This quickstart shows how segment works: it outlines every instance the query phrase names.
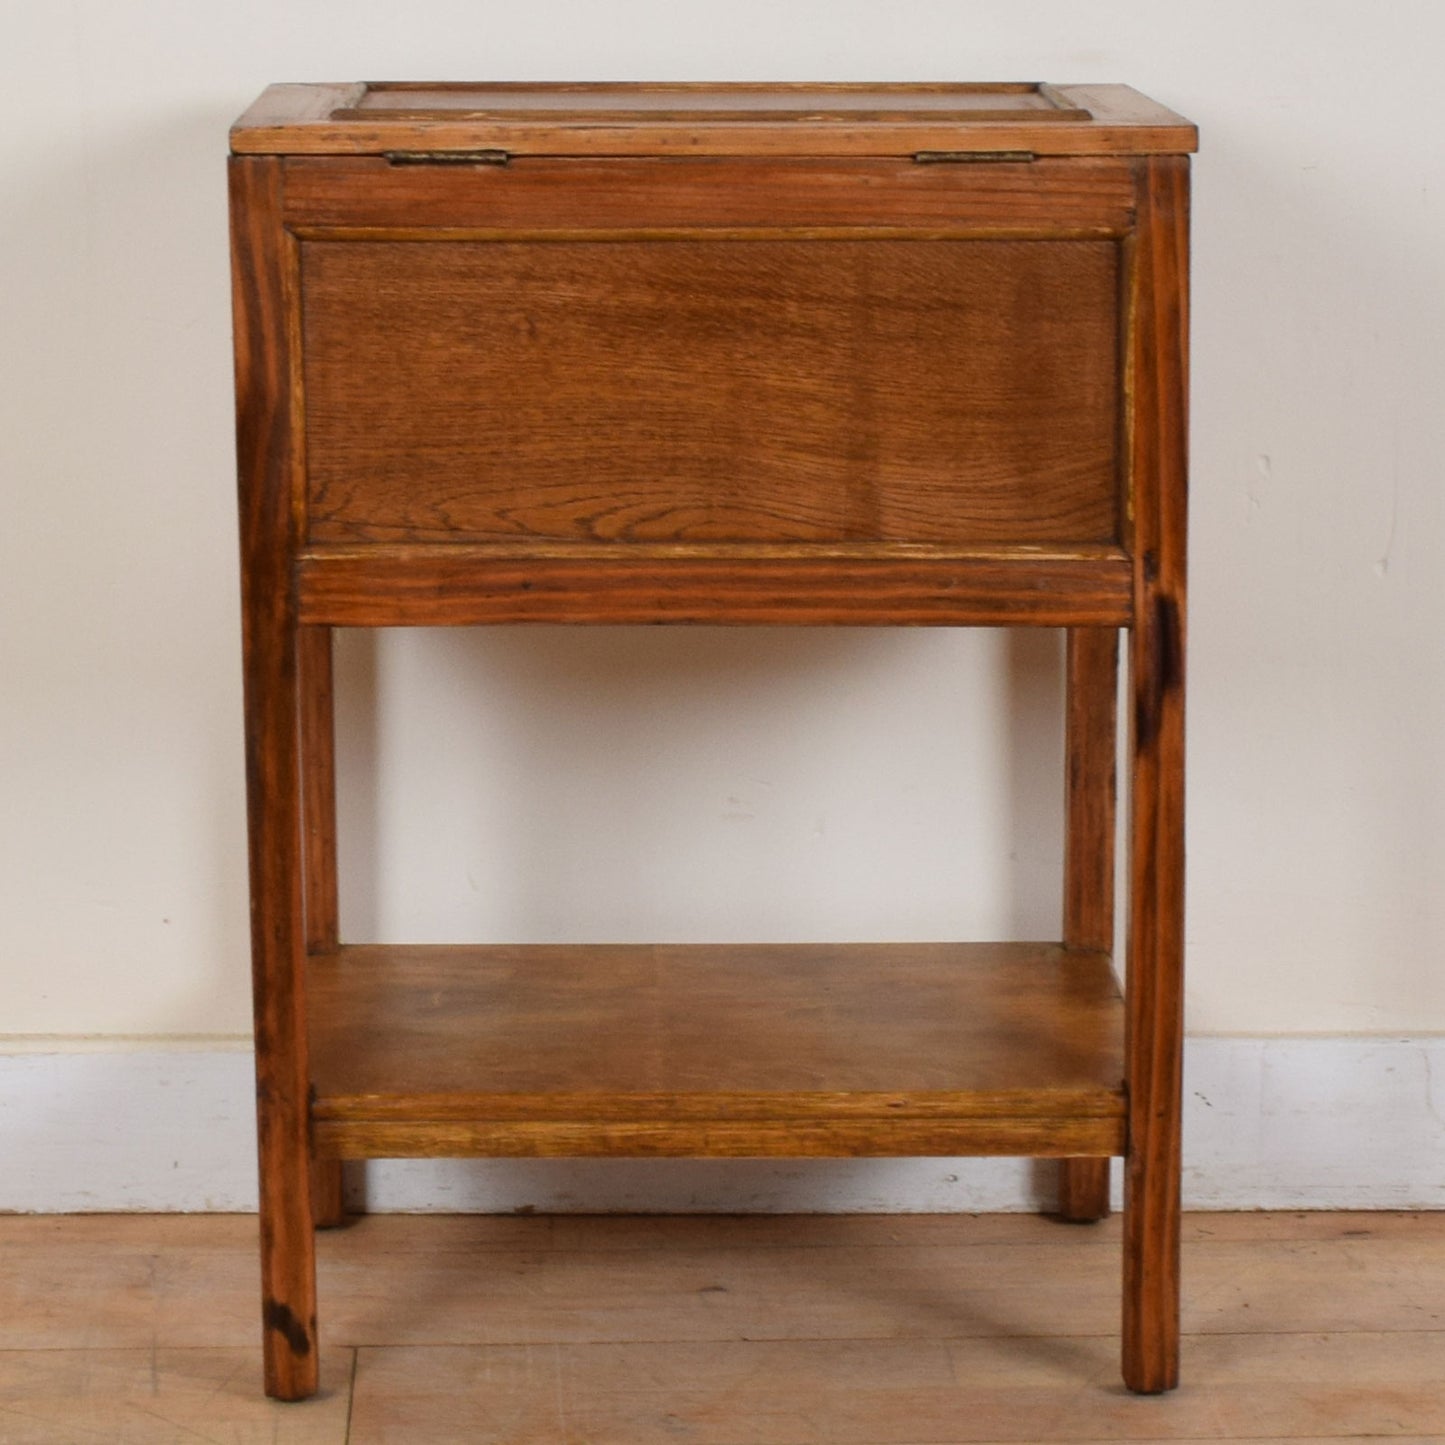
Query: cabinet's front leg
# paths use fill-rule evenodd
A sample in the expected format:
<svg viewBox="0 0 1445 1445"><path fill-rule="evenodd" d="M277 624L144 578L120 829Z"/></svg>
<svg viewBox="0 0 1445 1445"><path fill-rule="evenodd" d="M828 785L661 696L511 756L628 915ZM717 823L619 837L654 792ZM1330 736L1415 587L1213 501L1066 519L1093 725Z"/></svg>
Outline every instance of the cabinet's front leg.
<svg viewBox="0 0 1445 1445"><path fill-rule="evenodd" d="M267 1394L283 1399L301 1399L315 1392L318 1374L306 1029L297 676L295 633L284 615L265 616L266 604L248 599L246 635L247 764L250 853L265 1376Z"/></svg>
<svg viewBox="0 0 1445 1445"><path fill-rule="evenodd" d="M230 161L235 319L247 788L258 1125L265 1388L272 1397L297 1400L316 1392L318 1377L314 1239L311 1204L302 823L299 660L292 569L296 540L294 498L300 464L293 444L291 326L296 254L282 221L280 162L270 157L247 157Z"/></svg>
<svg viewBox="0 0 1445 1445"><path fill-rule="evenodd" d="M1135 506L1133 627L1130 636L1130 884L1125 1047L1128 1108L1124 1235L1123 1375L1129 1389L1153 1394L1177 1386L1179 1375L1181 1119L1183 1022L1186 412L1185 400L1187 161L1181 157L1153 157L1139 166L1140 229L1135 261L1132 460Z"/></svg>
<svg viewBox="0 0 1445 1445"><path fill-rule="evenodd" d="M1072 628L1067 632L1065 845L1063 939L1069 948L1110 951L1114 941L1115 816L1117 736L1118 632L1107 628ZM1068 1222L1094 1222L1107 1216L1110 1208L1110 1161L1108 1157L1060 1160L1057 1215Z"/></svg>
<svg viewBox="0 0 1445 1445"><path fill-rule="evenodd" d="M1125 1381L1135 1391L1152 1394L1175 1387L1179 1376L1180 1204L1183 1013L1182 962L1183 853L1183 785L1182 621L1173 599L1160 594L1134 632L1132 666L1135 715L1132 770L1130 939L1127 976L1126 1069L1128 1096L1128 1147L1125 1176L1124 1308L1123 1365Z"/></svg>
<svg viewBox="0 0 1445 1445"><path fill-rule="evenodd" d="M337 864L333 658L332 631L329 627L309 626L299 629L298 644L304 843L304 906L307 952L330 952L339 944ZM312 1163L312 1201L315 1226L328 1229L342 1225L347 1218L342 1161L316 1158Z"/></svg>

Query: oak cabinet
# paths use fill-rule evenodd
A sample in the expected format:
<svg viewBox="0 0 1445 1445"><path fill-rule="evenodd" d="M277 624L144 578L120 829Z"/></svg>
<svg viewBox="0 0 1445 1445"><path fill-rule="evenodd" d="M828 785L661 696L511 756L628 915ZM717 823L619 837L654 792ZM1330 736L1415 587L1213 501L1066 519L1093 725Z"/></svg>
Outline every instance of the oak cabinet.
<svg viewBox="0 0 1445 1445"><path fill-rule="evenodd" d="M1108 1210L1108 1158L1125 1157L1124 1378L1139 1392L1177 1381L1181 1002L1187 187L1193 127L1125 87L1002 86L273 86L232 130L231 177L247 746L267 1391L289 1399L315 1391L317 1342L312 1226L340 1214L339 1160L395 1156L1008 1154L1060 1158L1062 1215L1094 1219ZM337 926L330 630L335 627L536 622L1050 626L1068 629L1064 936L1037 944L399 948L340 941ZM1116 684L1121 629L1128 651L1128 990L1113 973Z"/></svg>

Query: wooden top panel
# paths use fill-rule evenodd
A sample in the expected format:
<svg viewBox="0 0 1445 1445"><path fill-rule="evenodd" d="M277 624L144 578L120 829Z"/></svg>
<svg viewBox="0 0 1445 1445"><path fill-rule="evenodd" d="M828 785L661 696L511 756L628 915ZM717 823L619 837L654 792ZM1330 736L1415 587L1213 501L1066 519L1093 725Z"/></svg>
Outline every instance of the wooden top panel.
<svg viewBox="0 0 1445 1445"><path fill-rule="evenodd" d="M268 154L379 154L387 152L501 150L516 154L609 155L905 155L931 151L1084 154L1187 152L1196 148L1195 130L1186 120L1125 86L1054 86L1038 83L728 85L387 83L270 86L230 133L233 152Z"/></svg>
<svg viewBox="0 0 1445 1445"><path fill-rule="evenodd" d="M523 114L569 122L585 116L605 121L663 118L678 113L714 120L792 119L818 122L840 117L905 121L924 115L935 118L1011 120L1025 114L1036 120L1089 120L1088 111L1074 106L1047 87L1032 83L925 85L628 85L603 83L558 85L498 84L482 86L369 83L350 114L427 116L439 110L502 118Z"/></svg>

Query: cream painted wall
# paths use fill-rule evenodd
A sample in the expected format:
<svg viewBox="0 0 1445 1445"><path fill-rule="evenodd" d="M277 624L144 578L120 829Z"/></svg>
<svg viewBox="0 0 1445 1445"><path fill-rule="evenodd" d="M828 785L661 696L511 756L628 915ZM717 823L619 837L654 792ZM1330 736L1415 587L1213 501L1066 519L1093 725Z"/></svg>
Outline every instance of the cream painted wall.
<svg viewBox="0 0 1445 1445"><path fill-rule="evenodd" d="M0 914L0 1034L237 1034L249 1025L223 167L226 124L268 80L365 78L1020 78L1127 80L1190 115L1204 130L1196 193L1189 1001L1195 1031L1348 1033L1445 1030L1445 325L1445 148L1432 114L1445 14L1433 0L1370 6L1326 0L875 3L426 3L0 2ZM1052 933L1058 856L1058 648L1052 635L637 631L582 635L551 630L342 638L345 914L353 936L567 938L917 937Z"/></svg>

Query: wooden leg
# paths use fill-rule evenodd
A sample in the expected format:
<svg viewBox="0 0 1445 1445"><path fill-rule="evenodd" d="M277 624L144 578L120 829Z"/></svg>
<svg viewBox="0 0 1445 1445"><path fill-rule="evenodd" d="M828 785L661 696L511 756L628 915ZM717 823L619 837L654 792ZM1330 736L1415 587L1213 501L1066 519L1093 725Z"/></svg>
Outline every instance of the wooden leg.
<svg viewBox="0 0 1445 1445"><path fill-rule="evenodd" d="M231 160L234 320L238 391L237 448L240 501L247 797L256 1061L265 1388L275 1398L298 1399L315 1393L318 1375L314 1239L311 1210L308 1083L298 652L291 556L295 540L294 498L299 469L291 413L293 366L289 343L288 290L296 269L295 243L282 226L282 164L271 156Z"/></svg>
<svg viewBox="0 0 1445 1445"><path fill-rule="evenodd" d="M331 628L309 626L298 629L298 657L300 668L300 715L304 831L304 901L307 951L313 953L335 950L339 939L336 848L336 807Z"/></svg>
<svg viewBox="0 0 1445 1445"><path fill-rule="evenodd" d="M1110 1157L1081 1157L1059 1159L1059 1178L1056 1217L1068 1223L1095 1223L1107 1217L1110 1211L1111 1161Z"/></svg>
<svg viewBox="0 0 1445 1445"><path fill-rule="evenodd" d="M1132 665L1136 713L1131 798L1131 895L1126 1017L1126 1073L1129 1107L1125 1179L1123 1368L1126 1385L1140 1393L1159 1393L1178 1384L1180 1236L1182 993L1182 673L1178 616L1162 597L1151 616L1135 629Z"/></svg>
<svg viewBox="0 0 1445 1445"><path fill-rule="evenodd" d="M304 910L307 953L334 951L339 942L338 892L337 885L334 702L331 628L305 626L298 631L302 786L304 831ZM336 1228L346 1222L342 1161L330 1159L313 1159L311 1168L313 1216L317 1228Z"/></svg>
<svg viewBox="0 0 1445 1445"><path fill-rule="evenodd" d="M1152 157L1140 170L1140 236L1136 255L1133 305L1136 316L1131 473L1135 487L1134 620L1130 635L1130 883L1125 1045L1128 1106L1124 1236L1123 1376L1131 1391L1154 1394L1175 1387L1179 1380L1180 1206L1183 1013L1185 574L1185 389L1187 170L1175 157Z"/></svg>
<svg viewBox="0 0 1445 1445"><path fill-rule="evenodd" d="M344 1194L343 1161L335 1159L312 1159L311 1163L311 1194L313 1221L316 1228L327 1229L343 1226L349 1220Z"/></svg>
<svg viewBox="0 0 1445 1445"><path fill-rule="evenodd" d="M1114 873L1118 631L1099 628L1070 628L1067 643L1067 686L1064 907L1063 938L1067 947L1109 951L1114 943ZM1094 1222L1109 1215L1110 1162L1107 1157L1060 1160L1057 1216L1068 1222Z"/></svg>
<svg viewBox="0 0 1445 1445"><path fill-rule="evenodd" d="M315 1393L318 1376L313 1225L310 1182L309 1114L305 1019L305 977L297 677L295 633L285 617L257 617L258 607L247 617L246 694L251 878L265 1380L266 1393L278 1399L300 1399Z"/></svg>

